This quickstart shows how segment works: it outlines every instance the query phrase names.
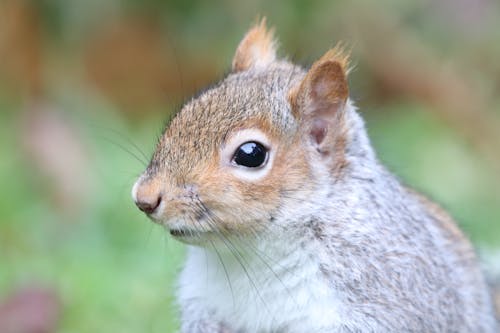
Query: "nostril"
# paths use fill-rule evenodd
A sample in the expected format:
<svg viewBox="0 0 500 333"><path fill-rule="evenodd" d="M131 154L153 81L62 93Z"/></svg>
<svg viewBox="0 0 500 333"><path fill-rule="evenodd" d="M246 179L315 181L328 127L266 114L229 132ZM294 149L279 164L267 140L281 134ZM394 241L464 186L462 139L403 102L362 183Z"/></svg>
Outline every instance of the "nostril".
<svg viewBox="0 0 500 333"><path fill-rule="evenodd" d="M149 199L151 200L141 199L137 200L136 203L137 207L142 211L147 214L151 214L157 209L160 204L162 199L159 195L156 199L150 198Z"/></svg>

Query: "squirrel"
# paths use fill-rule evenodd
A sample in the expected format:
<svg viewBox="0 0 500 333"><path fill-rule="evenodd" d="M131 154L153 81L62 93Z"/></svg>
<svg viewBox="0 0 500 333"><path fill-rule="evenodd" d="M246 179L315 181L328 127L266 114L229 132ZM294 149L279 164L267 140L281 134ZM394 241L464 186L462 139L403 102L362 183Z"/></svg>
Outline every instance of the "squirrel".
<svg viewBox="0 0 500 333"><path fill-rule="evenodd" d="M150 163L134 185L132 195L137 206L155 222L163 225L174 238L188 245L187 256L180 278L177 291L181 314L181 331L187 333L436 332L498 332L492 292L488 287L471 244L446 212L422 195L406 187L379 162L369 140L363 121L350 98L348 85L349 57L341 45L329 50L307 70L276 56L277 41L263 18L248 31L235 52L231 73L214 86L188 101L174 117L160 138Z"/></svg>

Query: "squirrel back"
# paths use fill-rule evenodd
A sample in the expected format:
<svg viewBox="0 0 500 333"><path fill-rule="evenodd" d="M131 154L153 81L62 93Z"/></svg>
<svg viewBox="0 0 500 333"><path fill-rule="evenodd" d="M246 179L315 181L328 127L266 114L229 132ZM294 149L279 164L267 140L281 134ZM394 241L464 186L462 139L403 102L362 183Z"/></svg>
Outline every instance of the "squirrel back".
<svg viewBox="0 0 500 333"><path fill-rule="evenodd" d="M150 218L166 227L172 236L188 245L188 257L179 281L178 297L182 313L182 331L189 332L342 332L366 331L389 332L414 331L493 332L497 330L491 292L486 283L470 243L444 211L424 197L405 187L378 162L361 119L349 97L347 78L349 63L346 53L339 47L330 50L307 70L276 57L275 40L263 20L251 29L240 43L233 60L233 71L224 80L187 103L171 122L160 139L152 160L133 188L134 201Z"/></svg>

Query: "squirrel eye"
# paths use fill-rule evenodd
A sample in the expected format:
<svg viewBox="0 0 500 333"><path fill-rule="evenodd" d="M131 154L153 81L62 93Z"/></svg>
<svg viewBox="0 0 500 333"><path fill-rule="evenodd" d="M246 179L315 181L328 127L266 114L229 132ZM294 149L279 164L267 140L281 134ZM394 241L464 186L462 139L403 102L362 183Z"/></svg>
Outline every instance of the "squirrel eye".
<svg viewBox="0 0 500 333"><path fill-rule="evenodd" d="M252 142L247 142L238 147L235 153L233 158L233 162L238 165L253 168L259 167L265 164L267 160L268 152L266 148L261 144L257 142L251 141Z"/></svg>

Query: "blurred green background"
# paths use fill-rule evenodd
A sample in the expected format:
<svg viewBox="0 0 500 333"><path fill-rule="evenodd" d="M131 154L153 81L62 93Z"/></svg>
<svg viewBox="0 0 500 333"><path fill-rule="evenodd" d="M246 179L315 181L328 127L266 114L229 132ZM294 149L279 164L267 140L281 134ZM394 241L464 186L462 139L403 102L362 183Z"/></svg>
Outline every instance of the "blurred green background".
<svg viewBox="0 0 500 333"><path fill-rule="evenodd" d="M423 191L449 209L479 249L492 254L500 247L500 47L500 4L495 0L393 1L289 1L109 0L1 0L0 5L0 329L9 332L35 332L31 326L41 328L38 332L174 332L178 324L175 302L175 278L182 264L183 246L168 237L162 228L153 225L135 208L130 197L131 186L145 166L166 121L192 93L227 74L234 50L242 36L258 15L265 15L276 29L282 55L306 66L341 39L352 49L351 94L366 119L368 129L381 159L405 182ZM7 331L8 325L19 330Z"/></svg>

